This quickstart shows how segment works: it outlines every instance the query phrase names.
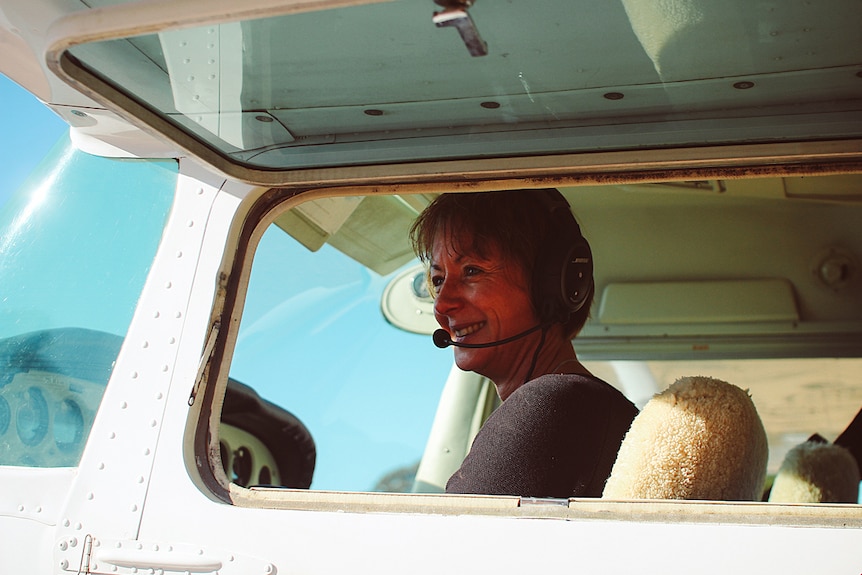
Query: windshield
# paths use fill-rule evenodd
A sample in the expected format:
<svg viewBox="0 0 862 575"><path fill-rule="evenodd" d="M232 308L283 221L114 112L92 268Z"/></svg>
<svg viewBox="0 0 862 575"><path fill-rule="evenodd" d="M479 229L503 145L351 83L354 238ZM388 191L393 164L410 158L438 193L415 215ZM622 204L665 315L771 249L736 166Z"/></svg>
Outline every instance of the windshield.
<svg viewBox="0 0 862 575"><path fill-rule="evenodd" d="M109 160L76 151L65 136L14 196L0 208L0 464L51 467L76 465L148 272L172 202L177 171L176 162Z"/></svg>

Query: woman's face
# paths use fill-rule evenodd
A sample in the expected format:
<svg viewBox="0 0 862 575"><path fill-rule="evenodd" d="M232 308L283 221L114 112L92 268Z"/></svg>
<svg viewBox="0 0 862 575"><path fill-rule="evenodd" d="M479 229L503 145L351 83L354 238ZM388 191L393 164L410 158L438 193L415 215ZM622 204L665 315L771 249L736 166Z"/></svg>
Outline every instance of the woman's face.
<svg viewBox="0 0 862 575"><path fill-rule="evenodd" d="M486 343L507 338L536 326L539 322L532 307L528 280L522 268L494 247L482 256L474 252L471 233L461 233L454 237L441 234L433 245L430 264L430 279L436 291L434 308L436 320L450 335L453 341L461 343ZM454 353L457 367L484 375L497 383L503 379L514 377L520 371L526 371L535 348L537 333L533 337L525 337L504 345L476 349L455 347Z"/></svg>

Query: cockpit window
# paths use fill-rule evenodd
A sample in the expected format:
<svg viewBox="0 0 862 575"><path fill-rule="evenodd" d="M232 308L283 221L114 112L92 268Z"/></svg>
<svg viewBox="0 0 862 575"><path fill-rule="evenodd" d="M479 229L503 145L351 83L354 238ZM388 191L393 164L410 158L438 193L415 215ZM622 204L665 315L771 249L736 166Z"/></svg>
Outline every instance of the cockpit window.
<svg viewBox="0 0 862 575"><path fill-rule="evenodd" d="M232 480L242 485L267 484L260 478L255 460L277 461L283 450L292 451L281 466L270 463L284 475L292 468L309 465L310 488L340 491L410 491L427 440L440 394L452 364L450 354L433 346L429 336L403 331L388 321L381 304L392 281L404 276L424 275L405 251L406 234L395 244L375 244L371 229L367 228L361 257L370 268L328 244L320 245L325 237L336 244L351 236L351 225L324 218L323 206L339 204L326 201L304 205L285 214L268 228L256 250L243 316L230 373L232 380L252 387L262 397L291 413L291 437L269 442L269 449L252 449L234 434L234 426L221 434L222 462ZM347 198L343 215L359 210L371 215L387 205L372 198ZM252 476L239 476L232 466L243 459L252 461ZM415 307L409 311L422 324L435 321L428 312ZM394 201L391 210L410 213L408 206ZM309 487L309 483L271 482L280 485ZM405 232L397 224L386 233ZM308 441L316 455L308 459Z"/></svg>
<svg viewBox="0 0 862 575"><path fill-rule="evenodd" d="M156 250L173 198L177 173L177 162L110 160L75 151L67 139L62 140L0 212L0 466L61 467L77 465Z"/></svg>
<svg viewBox="0 0 862 575"><path fill-rule="evenodd" d="M768 475L775 476L789 450L816 434L834 442L862 407L862 390L858 383L858 299L854 293L858 233L830 251L820 240L835 241L830 229L821 235L812 222L804 239L789 222L816 207L822 220L850 231L860 206L841 192L854 178L825 178L682 183L563 188L597 254L597 298L585 330L574 339L575 350L591 372L620 390L639 407L680 378L704 374L748 390L763 422L769 444ZM424 269L412 258L406 230L435 193L324 198L307 201L275 217L256 246L231 367L225 409L242 386L253 389L286 432L258 434L259 446L239 432L248 422L223 420L219 433L221 465L230 481L243 487L290 487L316 490L439 493L464 457L478 428L499 403L493 385L479 376L453 369L452 352L435 348L431 335L437 327ZM759 248L746 258L733 242L756 242ZM832 282L831 266L847 265L843 278ZM662 216L644 206L662 206ZM286 477L301 468L301 480ZM786 194L765 193L781 187Z"/></svg>

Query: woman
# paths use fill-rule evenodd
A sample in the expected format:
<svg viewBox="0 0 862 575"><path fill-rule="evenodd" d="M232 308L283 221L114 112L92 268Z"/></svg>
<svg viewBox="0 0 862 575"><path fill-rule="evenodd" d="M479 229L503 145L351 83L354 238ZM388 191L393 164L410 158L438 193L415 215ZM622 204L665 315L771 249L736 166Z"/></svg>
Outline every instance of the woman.
<svg viewBox="0 0 862 575"><path fill-rule="evenodd" d="M445 333L435 334L435 343L454 346L457 367L478 373L492 380L503 403L482 427L460 469L448 480L446 492L569 498L600 496L621 442L637 410L620 392L592 375L577 359L571 340L586 322L593 293L591 253L564 198L556 189L441 195L425 209L410 230L415 253L429 266L429 282L435 296L434 315Z"/></svg>

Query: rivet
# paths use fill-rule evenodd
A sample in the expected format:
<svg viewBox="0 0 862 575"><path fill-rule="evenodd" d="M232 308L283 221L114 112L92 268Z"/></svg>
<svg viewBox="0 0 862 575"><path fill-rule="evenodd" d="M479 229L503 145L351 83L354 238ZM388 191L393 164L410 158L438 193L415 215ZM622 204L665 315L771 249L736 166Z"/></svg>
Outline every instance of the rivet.
<svg viewBox="0 0 862 575"><path fill-rule="evenodd" d="M122 409L126 409L128 406L127 402L123 401L122 403L121 401L120 408Z"/></svg>
<svg viewBox="0 0 862 575"><path fill-rule="evenodd" d="M138 483L140 484L144 483L145 479L143 476L139 476L137 480Z"/></svg>
<svg viewBox="0 0 862 575"><path fill-rule="evenodd" d="M610 100L620 100L624 98L624 94L619 92L608 92L603 95L604 98Z"/></svg>
<svg viewBox="0 0 862 575"><path fill-rule="evenodd" d="M183 254L183 252L182 251L178 251L176 255L177 259L182 258Z"/></svg>
<svg viewBox="0 0 862 575"><path fill-rule="evenodd" d="M379 109L367 109L362 112L366 115L376 117L384 115L384 111Z"/></svg>
<svg viewBox="0 0 862 575"><path fill-rule="evenodd" d="M21 512L22 512L26 509L25 508L23 505L19 505L18 507L18 511Z"/></svg>
<svg viewBox="0 0 862 575"><path fill-rule="evenodd" d="M215 59L212 59L212 58L208 60L208 64L213 65L216 63Z"/></svg>
<svg viewBox="0 0 862 575"><path fill-rule="evenodd" d="M59 548L61 551L65 551L66 550L68 546L66 542L67 541L61 541L59 544Z"/></svg>
<svg viewBox="0 0 862 575"><path fill-rule="evenodd" d="M116 433L114 432L110 432L108 436L109 439L115 439L116 437Z"/></svg>
<svg viewBox="0 0 862 575"><path fill-rule="evenodd" d="M64 519L63 524L64 527L69 527L71 523L70 520L66 519Z"/></svg>
<svg viewBox="0 0 862 575"><path fill-rule="evenodd" d="M175 315L176 318L178 319L182 317L182 313L181 311L177 311Z"/></svg>
<svg viewBox="0 0 862 575"><path fill-rule="evenodd" d="M160 316L160 312L158 311L156 311L153 316L155 318L159 318Z"/></svg>
<svg viewBox="0 0 862 575"><path fill-rule="evenodd" d="M132 512L136 512L137 510L138 509L136 504L132 504L130 507L130 511Z"/></svg>
<svg viewBox="0 0 862 575"><path fill-rule="evenodd" d="M75 537L71 537L68 542L70 547L76 547L78 542L76 538Z"/></svg>
<svg viewBox="0 0 862 575"><path fill-rule="evenodd" d="M92 493L88 493L87 495L87 499L89 500L93 500L94 498L94 494Z"/></svg>
<svg viewBox="0 0 862 575"><path fill-rule="evenodd" d="M136 371L134 371L130 373L132 379L137 379L138 377L138 372Z"/></svg>
<svg viewBox="0 0 862 575"><path fill-rule="evenodd" d="M158 400L164 399L163 398L163 393L161 392L157 392L155 395L155 399Z"/></svg>
<svg viewBox="0 0 862 575"><path fill-rule="evenodd" d="M103 462L99 464L98 467L99 470L103 470L105 469L105 465Z"/></svg>
<svg viewBox="0 0 862 575"><path fill-rule="evenodd" d="M170 337L168 341L169 345L170 343L171 345L176 343L176 339L174 337Z"/></svg>
<svg viewBox="0 0 862 575"><path fill-rule="evenodd" d="M204 194L204 190L203 188L199 188L197 193L199 194L197 195L202 195Z"/></svg>
<svg viewBox="0 0 862 575"><path fill-rule="evenodd" d="M187 227L192 227L194 226L194 222L193 220L189 220L187 223Z"/></svg>
<svg viewBox="0 0 862 575"><path fill-rule="evenodd" d="M152 428L157 426L157 422L156 420L152 420L150 424Z"/></svg>
<svg viewBox="0 0 862 575"><path fill-rule="evenodd" d="M40 513L42 512L42 508L41 506L37 506L35 510L36 513Z"/></svg>
<svg viewBox="0 0 862 575"><path fill-rule="evenodd" d="M149 344L146 340L142 342L142 348L148 348Z"/></svg>
<svg viewBox="0 0 862 575"><path fill-rule="evenodd" d="M193 82L195 80L195 76L191 75L187 78L188 83L189 82Z"/></svg>
<svg viewBox="0 0 862 575"><path fill-rule="evenodd" d="M500 103L495 101L485 101L480 103L480 106L486 109L496 109L500 107Z"/></svg>
<svg viewBox="0 0 862 575"><path fill-rule="evenodd" d="M263 115L258 115L254 118L258 121L264 123L271 123L273 122L273 118Z"/></svg>
<svg viewBox="0 0 862 575"><path fill-rule="evenodd" d="M167 372L169 370L169 366L167 365L163 365L162 370L162 372Z"/></svg>
<svg viewBox="0 0 862 575"><path fill-rule="evenodd" d="M191 61L191 59L189 58L184 58L183 61L184 64L189 64Z"/></svg>
<svg viewBox="0 0 862 575"><path fill-rule="evenodd" d="M151 452L152 451L148 448L145 448L143 452L144 456L149 456Z"/></svg>
<svg viewBox="0 0 862 575"><path fill-rule="evenodd" d="M154 544L153 546L153 550L155 551L159 551L159 546L158 544Z"/></svg>
<svg viewBox="0 0 862 575"><path fill-rule="evenodd" d="M79 532L82 528L82 524L79 522L75 524L75 530L79 530Z"/></svg>
<svg viewBox="0 0 862 575"><path fill-rule="evenodd" d="M166 289L170 289L172 286L172 284L169 280L167 283L166 281L165 287Z"/></svg>
<svg viewBox="0 0 862 575"><path fill-rule="evenodd" d="M71 110L71 114L75 115L75 116L84 118L89 116L87 114L79 110Z"/></svg>
<svg viewBox="0 0 862 575"><path fill-rule="evenodd" d="M138 550L142 550L143 548L143 547L142 543L138 543L137 542L136 547Z"/></svg>
<svg viewBox="0 0 862 575"><path fill-rule="evenodd" d="M209 80L213 80L217 77L216 76L215 74L212 74L208 75L208 77Z"/></svg>
<svg viewBox="0 0 862 575"><path fill-rule="evenodd" d="M754 87L755 86L754 82L748 81L741 81L733 84L733 88L741 90L746 90Z"/></svg>
<svg viewBox="0 0 862 575"><path fill-rule="evenodd" d="M60 561L59 565L62 570L66 570L68 568L69 564L67 560L65 559L64 559Z"/></svg>

